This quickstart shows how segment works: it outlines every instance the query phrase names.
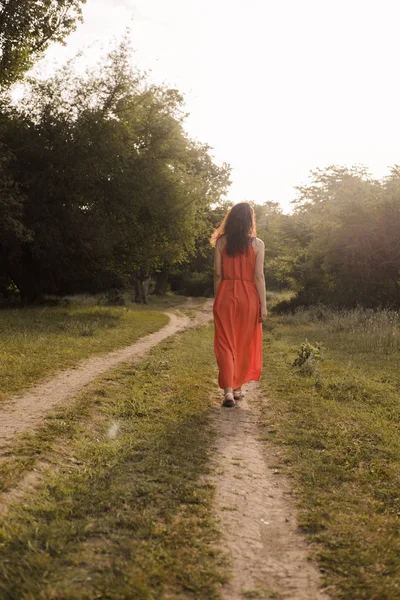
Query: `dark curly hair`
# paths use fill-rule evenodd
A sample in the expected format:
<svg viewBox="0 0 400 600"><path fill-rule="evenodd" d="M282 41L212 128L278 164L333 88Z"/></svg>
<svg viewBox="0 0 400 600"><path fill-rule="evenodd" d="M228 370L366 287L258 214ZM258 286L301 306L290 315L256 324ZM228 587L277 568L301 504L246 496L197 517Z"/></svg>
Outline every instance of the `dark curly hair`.
<svg viewBox="0 0 400 600"><path fill-rule="evenodd" d="M214 232L211 238L212 246L225 234L227 238L226 248L226 252L230 257L241 253L248 252L250 238L256 235L255 215L253 207L247 202L241 202L234 205L228 212L220 225Z"/></svg>

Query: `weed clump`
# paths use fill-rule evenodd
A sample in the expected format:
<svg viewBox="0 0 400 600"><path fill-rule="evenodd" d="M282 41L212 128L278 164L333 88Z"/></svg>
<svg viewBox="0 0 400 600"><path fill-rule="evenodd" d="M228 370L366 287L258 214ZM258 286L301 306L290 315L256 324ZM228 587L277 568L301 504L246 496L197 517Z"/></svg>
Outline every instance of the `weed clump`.
<svg viewBox="0 0 400 600"><path fill-rule="evenodd" d="M305 342L301 343L299 348L297 350L297 357L292 364L292 366L296 367L298 373L304 376L311 376L319 373L319 363L323 358L323 352L325 348L319 342L311 343L306 340Z"/></svg>

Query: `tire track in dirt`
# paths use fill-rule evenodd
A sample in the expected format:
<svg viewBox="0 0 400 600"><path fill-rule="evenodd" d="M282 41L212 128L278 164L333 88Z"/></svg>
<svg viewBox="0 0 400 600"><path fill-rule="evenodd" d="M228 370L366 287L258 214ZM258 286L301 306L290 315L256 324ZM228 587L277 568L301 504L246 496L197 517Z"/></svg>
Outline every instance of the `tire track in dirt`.
<svg viewBox="0 0 400 600"><path fill-rule="evenodd" d="M215 475L213 479L217 489L217 512L226 545L229 551L233 578L223 591L223 598L227 600L241 600L245 597L264 598L281 598L287 600L327 600L328 596L321 589L320 573L316 565L308 559L309 547L297 528L297 512L289 480L278 472L282 450L260 441L260 403L266 401L257 383L246 385L247 391L246 398L237 403L234 408L215 407L215 422L218 432L218 439L215 460Z"/></svg>
<svg viewBox="0 0 400 600"><path fill-rule="evenodd" d="M47 413L61 406L99 375L124 362L139 360L145 353L170 336L189 327L195 327L211 320L211 312L212 300L208 300L202 308L198 310L194 319L190 319L186 316L166 312L170 319L169 323L161 329L140 339L132 345L116 350L104 356L95 356L83 361L75 367L62 371L50 379L34 386L26 393L12 397L1 406L0 413L0 449L8 446L17 435L40 425ZM196 308L193 299L188 299L187 303L182 308Z"/></svg>

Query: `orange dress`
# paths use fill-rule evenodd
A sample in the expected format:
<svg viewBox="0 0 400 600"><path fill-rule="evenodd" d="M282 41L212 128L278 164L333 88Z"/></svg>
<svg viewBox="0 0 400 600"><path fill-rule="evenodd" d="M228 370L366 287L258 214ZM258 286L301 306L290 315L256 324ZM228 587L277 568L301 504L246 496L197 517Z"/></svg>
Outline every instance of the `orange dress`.
<svg viewBox="0 0 400 600"><path fill-rule="evenodd" d="M245 383L254 380L259 380L261 372L262 356L262 325L259 321L260 315L260 302L254 279L256 258L256 254L251 242L247 252L231 257L226 254L226 248L222 248L222 280L218 287L213 307L213 312L215 332L214 339L214 349L219 369L218 383L221 388L231 387L235 390Z"/></svg>

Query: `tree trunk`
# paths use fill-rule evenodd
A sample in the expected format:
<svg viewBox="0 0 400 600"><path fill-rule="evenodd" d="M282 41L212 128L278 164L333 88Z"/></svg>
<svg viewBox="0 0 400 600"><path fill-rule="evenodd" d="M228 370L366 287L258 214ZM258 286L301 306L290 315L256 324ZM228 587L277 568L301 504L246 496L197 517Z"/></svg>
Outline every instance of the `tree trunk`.
<svg viewBox="0 0 400 600"><path fill-rule="evenodd" d="M167 291L169 281L168 280L168 274L165 270L160 273L156 273L156 282L155 289L154 293L157 295L164 295Z"/></svg>
<svg viewBox="0 0 400 600"><path fill-rule="evenodd" d="M148 304L148 296L149 286L151 281L151 277L136 276L135 281L135 302L138 303Z"/></svg>
<svg viewBox="0 0 400 600"><path fill-rule="evenodd" d="M142 287L141 282L138 277L135 277L134 283L135 295L135 302L138 303L142 303Z"/></svg>

